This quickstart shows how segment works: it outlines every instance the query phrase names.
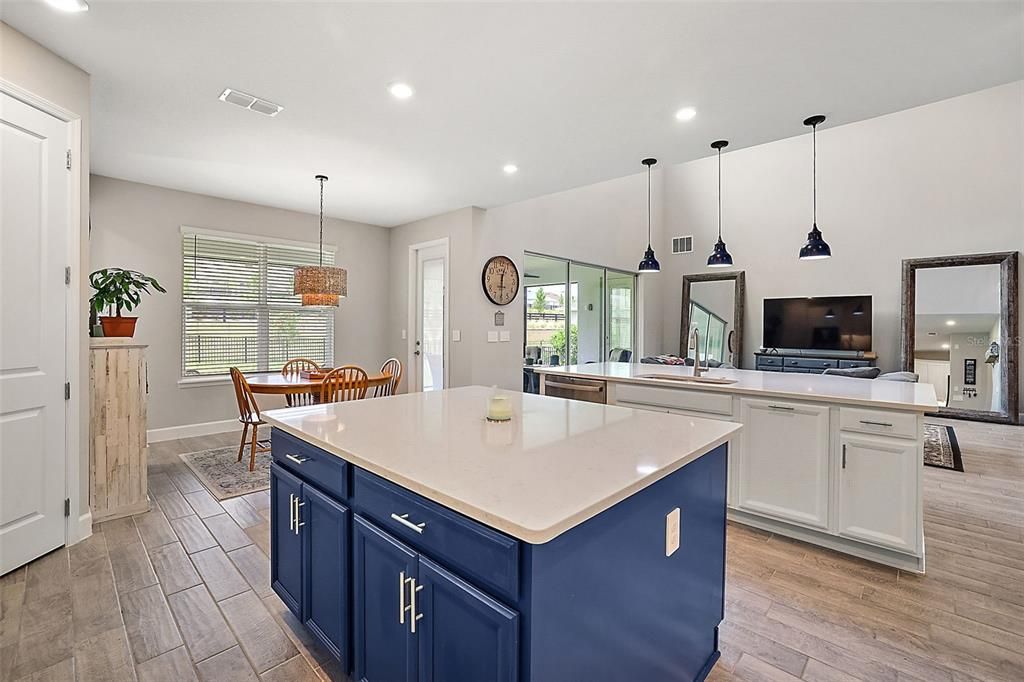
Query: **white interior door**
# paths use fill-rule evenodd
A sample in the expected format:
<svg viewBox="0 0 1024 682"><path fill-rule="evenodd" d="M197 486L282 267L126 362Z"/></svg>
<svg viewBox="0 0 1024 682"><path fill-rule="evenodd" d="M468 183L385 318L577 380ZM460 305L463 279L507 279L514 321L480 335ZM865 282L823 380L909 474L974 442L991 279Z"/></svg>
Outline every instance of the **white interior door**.
<svg viewBox="0 0 1024 682"><path fill-rule="evenodd" d="M416 249L415 284L416 291L414 315L415 319L413 341L413 389L421 391L441 390L446 387L446 363L447 359L446 336L447 301L446 292L447 268L447 248L444 244Z"/></svg>
<svg viewBox="0 0 1024 682"><path fill-rule="evenodd" d="M66 167L70 125L0 92L0 322L0 575L7 572L65 543L65 475L66 409L64 400L67 289L65 283L71 174Z"/></svg>

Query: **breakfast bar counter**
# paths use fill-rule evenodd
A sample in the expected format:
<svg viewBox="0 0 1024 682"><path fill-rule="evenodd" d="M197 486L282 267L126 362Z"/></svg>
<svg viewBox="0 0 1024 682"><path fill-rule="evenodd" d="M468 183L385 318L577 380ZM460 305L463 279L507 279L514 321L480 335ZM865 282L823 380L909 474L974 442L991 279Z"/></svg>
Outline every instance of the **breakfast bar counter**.
<svg viewBox="0 0 1024 682"><path fill-rule="evenodd" d="M509 422L491 423L484 418L493 388L467 387L440 391L265 412L273 431L271 562L273 588L316 638L359 680L501 680L505 682L583 680L702 680L718 658L718 626L723 616L728 441L741 429L734 423L508 392L512 415Z"/></svg>

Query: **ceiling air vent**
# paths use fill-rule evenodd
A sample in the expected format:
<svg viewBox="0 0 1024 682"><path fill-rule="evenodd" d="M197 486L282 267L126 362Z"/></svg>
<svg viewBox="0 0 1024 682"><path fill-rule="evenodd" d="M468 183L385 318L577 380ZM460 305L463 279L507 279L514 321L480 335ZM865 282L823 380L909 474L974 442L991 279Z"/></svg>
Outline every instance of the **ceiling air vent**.
<svg viewBox="0 0 1024 682"><path fill-rule="evenodd" d="M283 107L274 103L248 94L243 92L227 88L220 94L219 100L272 117L283 111Z"/></svg>
<svg viewBox="0 0 1024 682"><path fill-rule="evenodd" d="M676 254L691 253L693 250L693 236L681 236L672 238L672 254Z"/></svg>

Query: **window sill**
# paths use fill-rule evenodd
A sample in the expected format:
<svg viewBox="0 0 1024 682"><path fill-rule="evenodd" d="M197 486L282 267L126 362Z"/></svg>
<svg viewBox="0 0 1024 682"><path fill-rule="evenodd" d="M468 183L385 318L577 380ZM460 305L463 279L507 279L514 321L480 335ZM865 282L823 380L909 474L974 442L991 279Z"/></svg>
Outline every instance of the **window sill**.
<svg viewBox="0 0 1024 682"><path fill-rule="evenodd" d="M177 383L180 388L195 388L199 387L223 385L232 383L231 375L217 375L219 376L193 377L180 378Z"/></svg>

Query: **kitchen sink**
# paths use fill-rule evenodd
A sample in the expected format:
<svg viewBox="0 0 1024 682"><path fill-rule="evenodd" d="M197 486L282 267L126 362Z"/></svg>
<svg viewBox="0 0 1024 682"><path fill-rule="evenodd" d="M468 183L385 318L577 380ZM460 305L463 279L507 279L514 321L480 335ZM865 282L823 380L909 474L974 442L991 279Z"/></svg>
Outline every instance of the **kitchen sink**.
<svg viewBox="0 0 1024 682"><path fill-rule="evenodd" d="M721 385L725 385L737 383L737 380L724 378L701 376L699 377L687 375L648 374L636 375L637 378L674 381L686 383Z"/></svg>

